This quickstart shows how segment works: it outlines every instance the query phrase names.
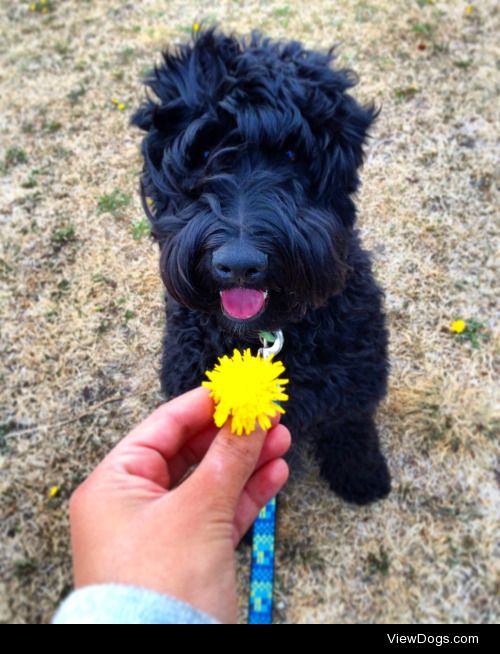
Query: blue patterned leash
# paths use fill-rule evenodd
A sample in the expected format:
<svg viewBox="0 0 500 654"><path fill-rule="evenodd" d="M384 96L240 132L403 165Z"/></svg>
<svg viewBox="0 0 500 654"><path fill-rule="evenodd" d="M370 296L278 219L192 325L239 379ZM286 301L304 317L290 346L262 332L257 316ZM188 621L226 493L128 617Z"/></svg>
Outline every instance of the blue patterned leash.
<svg viewBox="0 0 500 654"><path fill-rule="evenodd" d="M248 624L272 624L275 546L276 511L277 498L273 497L260 512L253 525L249 604L248 613ZM265 358L277 353L282 349L284 341L283 334L281 330L272 333L260 331L259 335L263 346L258 352ZM270 348L268 342L273 343Z"/></svg>
<svg viewBox="0 0 500 654"><path fill-rule="evenodd" d="M250 576L250 591L248 617L248 624L272 624L274 564L275 526L276 506L276 498L274 496L260 512L253 526L251 571Z"/></svg>

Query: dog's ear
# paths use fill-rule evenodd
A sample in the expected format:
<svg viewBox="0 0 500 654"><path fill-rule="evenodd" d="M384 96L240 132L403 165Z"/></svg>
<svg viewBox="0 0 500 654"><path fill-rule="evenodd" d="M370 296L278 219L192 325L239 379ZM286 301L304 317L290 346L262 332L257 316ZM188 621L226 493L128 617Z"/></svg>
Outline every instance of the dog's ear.
<svg viewBox="0 0 500 654"><path fill-rule="evenodd" d="M379 112L374 105L363 106L347 92L359 82L357 76L351 69L334 67L335 46L331 47L327 53L304 49L301 43L293 41L286 45L281 54L281 58L290 59L295 63L298 78L304 82L295 98L302 115L306 116L316 138L314 142L306 137L314 168L321 185L320 193L333 184L338 186L339 182L350 194L355 191L359 183L357 171L363 162L364 154L363 147L369 135L369 130Z"/></svg>
<svg viewBox="0 0 500 654"><path fill-rule="evenodd" d="M179 45L174 49L162 51L162 61L147 73L143 81L146 88L146 98L133 115L130 124L146 132L141 145L144 163L141 179L141 195L145 212L152 224L153 236L160 238L156 216L182 193L180 185L185 178L183 150L176 147L170 153L170 146L177 135L185 133L188 128L206 109L206 87L211 84L212 62L218 40L215 35L216 25L209 29L193 31L191 41ZM167 151L169 155L169 170L175 169L175 174L165 175L162 167Z"/></svg>
<svg viewBox="0 0 500 654"><path fill-rule="evenodd" d="M327 124L327 128L330 139L329 156L335 178L343 183L349 193L355 192L359 185L358 170L362 164L365 156L364 147L369 136L369 131L380 112L373 103L365 106L362 105L347 93L343 93L340 101L336 101L337 107Z"/></svg>
<svg viewBox="0 0 500 654"><path fill-rule="evenodd" d="M318 81L309 105L310 120L319 136L320 154L316 159L315 166L320 182L319 194L326 191L328 187L343 187L350 195L359 188L359 169L363 163L365 154L364 147L370 134L370 129L380 112L374 104L362 105L346 91L357 84L357 76L350 69L333 69L323 67L322 78Z"/></svg>

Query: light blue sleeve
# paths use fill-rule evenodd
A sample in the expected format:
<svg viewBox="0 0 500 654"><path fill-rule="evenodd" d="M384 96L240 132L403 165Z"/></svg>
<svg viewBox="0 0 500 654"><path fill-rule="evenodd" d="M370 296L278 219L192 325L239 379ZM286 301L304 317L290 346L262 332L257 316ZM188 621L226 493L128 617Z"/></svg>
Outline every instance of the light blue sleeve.
<svg viewBox="0 0 500 654"><path fill-rule="evenodd" d="M51 624L222 624L214 618L177 599L155 591L137 586L113 583L86 586L73 591L59 606L51 621Z"/></svg>

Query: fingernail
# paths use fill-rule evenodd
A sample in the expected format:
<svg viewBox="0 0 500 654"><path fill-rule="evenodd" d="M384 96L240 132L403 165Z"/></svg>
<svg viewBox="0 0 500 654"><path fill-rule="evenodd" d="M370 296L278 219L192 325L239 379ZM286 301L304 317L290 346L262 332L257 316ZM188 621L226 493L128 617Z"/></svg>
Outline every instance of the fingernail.
<svg viewBox="0 0 500 654"><path fill-rule="evenodd" d="M278 424L279 424L281 417L281 415L278 411L271 419L272 427L274 427Z"/></svg>

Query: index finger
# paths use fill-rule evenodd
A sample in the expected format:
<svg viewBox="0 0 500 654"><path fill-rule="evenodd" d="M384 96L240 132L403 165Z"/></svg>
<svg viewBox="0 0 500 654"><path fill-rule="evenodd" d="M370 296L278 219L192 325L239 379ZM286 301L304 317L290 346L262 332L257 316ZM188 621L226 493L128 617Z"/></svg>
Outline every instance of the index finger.
<svg viewBox="0 0 500 654"><path fill-rule="evenodd" d="M153 449L157 451L168 461L181 449L186 442L201 432L213 426L214 436L218 429L213 421L214 406L209 389L200 386L161 405L142 422L138 425L116 446L115 451L121 451L130 447L139 446Z"/></svg>

